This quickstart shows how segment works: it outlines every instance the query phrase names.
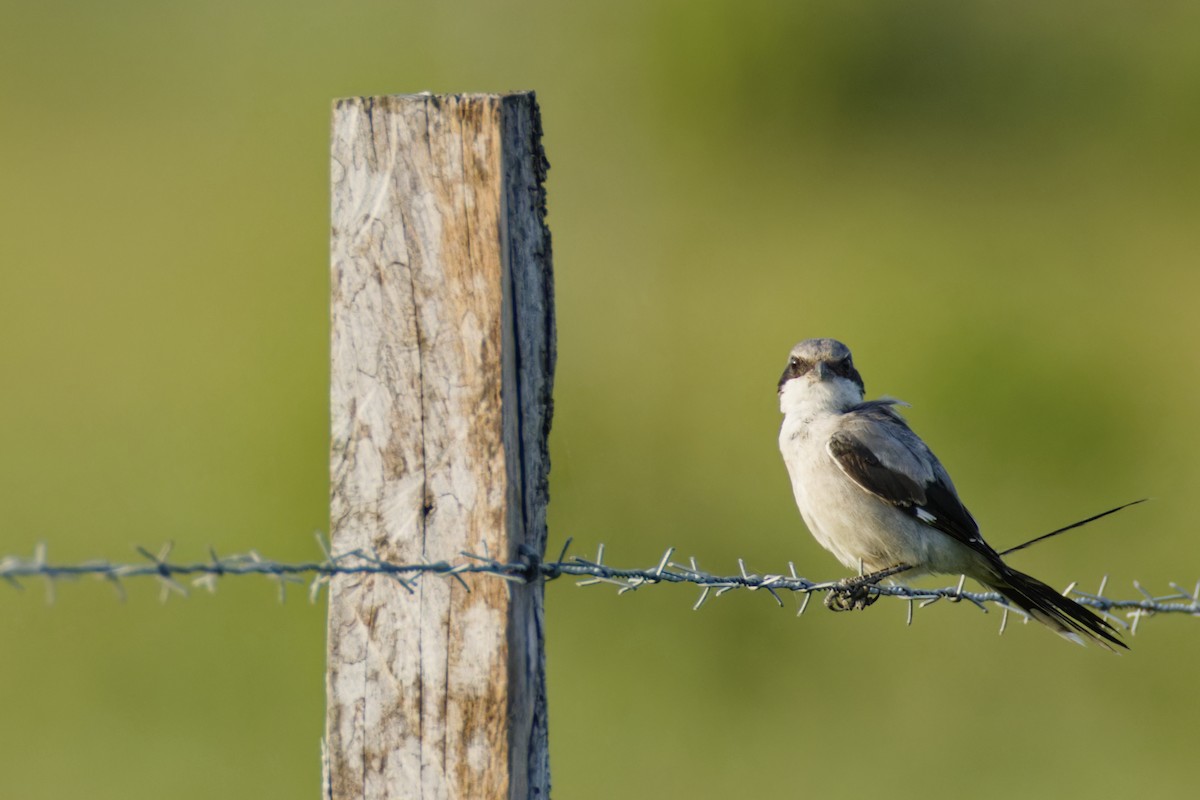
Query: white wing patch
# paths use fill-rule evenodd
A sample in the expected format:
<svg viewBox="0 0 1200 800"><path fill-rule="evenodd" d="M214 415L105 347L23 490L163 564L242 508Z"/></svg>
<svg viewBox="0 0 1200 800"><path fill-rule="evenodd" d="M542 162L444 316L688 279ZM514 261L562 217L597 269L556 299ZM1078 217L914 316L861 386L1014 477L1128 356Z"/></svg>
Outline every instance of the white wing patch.
<svg viewBox="0 0 1200 800"><path fill-rule="evenodd" d="M921 507L917 507L915 513L918 519L927 524L931 525L937 521L937 517Z"/></svg>

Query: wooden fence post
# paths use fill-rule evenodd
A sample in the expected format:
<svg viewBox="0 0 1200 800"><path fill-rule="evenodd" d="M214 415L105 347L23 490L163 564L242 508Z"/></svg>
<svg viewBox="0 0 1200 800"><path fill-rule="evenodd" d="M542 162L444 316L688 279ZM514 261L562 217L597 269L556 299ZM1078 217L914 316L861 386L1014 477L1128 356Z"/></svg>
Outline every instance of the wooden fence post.
<svg viewBox="0 0 1200 800"><path fill-rule="evenodd" d="M398 563L459 561L461 550L516 561L522 544L540 556L544 552L551 390L555 348L550 241L544 222L544 159L538 106L532 92L501 95L421 95L342 99L334 104L332 132L332 239L331 510L334 553L360 549ZM409 587L386 575L339 575L330 582L324 791L326 798L544 798L549 796L541 588L484 576L471 579L469 592L454 579L425 576Z"/></svg>

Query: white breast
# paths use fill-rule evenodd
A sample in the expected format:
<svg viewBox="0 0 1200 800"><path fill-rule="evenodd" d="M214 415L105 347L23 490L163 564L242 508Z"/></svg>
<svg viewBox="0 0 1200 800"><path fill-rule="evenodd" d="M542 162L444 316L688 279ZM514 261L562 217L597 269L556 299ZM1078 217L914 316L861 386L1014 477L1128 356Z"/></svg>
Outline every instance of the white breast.
<svg viewBox="0 0 1200 800"><path fill-rule="evenodd" d="M803 421L788 414L780 431L780 448L789 473L796 502L806 525L816 540L845 566L855 571L861 567L868 572L880 570L902 563L914 565L914 574L933 568L937 571L957 571L956 565L963 557L965 548L944 534L925 525L859 486L840 469L826 446L838 424L839 414L823 414Z"/></svg>

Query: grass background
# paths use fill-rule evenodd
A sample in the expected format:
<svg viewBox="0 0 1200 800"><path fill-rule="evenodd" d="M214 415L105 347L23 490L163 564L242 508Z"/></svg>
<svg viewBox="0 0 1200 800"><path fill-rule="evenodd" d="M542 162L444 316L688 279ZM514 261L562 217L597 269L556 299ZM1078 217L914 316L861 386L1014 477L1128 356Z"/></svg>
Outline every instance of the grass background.
<svg viewBox="0 0 1200 800"><path fill-rule="evenodd" d="M399 92L537 90L544 114L559 318L559 365L552 449L551 550L572 535L580 552L605 542L614 563L650 565L669 544L715 571L781 570L788 559L814 579L842 574L802 529L776 449L775 381L794 340L826 334L849 342L870 392L910 400L909 419L941 456L993 545L1002 547L1139 495L1155 501L1013 560L1056 586L1110 575L1111 594L1199 577L1195 516L1198 380L1200 12L1194 5L892 2L370 2L61 2L0 5L0 553L28 553L43 539L56 560L133 557L132 546L172 540L181 559L254 548L277 559L311 558L327 519L328 114L332 97ZM668 586L621 597L560 582L546 591L554 793L563 798L743 796L752 792L888 794L893 797L1192 794L1199 629L1182 617L1149 620L1124 657L1075 648L1032 626L996 638L997 616L939 604L905 628L903 604L883 602L860 616L779 611L768 595L728 595L693 614L694 592ZM62 585L51 607L36 584L21 593L0 588L0 772L7 798L315 798L323 717L323 610L248 578L164 607L147 581L122 605L100 584Z"/></svg>

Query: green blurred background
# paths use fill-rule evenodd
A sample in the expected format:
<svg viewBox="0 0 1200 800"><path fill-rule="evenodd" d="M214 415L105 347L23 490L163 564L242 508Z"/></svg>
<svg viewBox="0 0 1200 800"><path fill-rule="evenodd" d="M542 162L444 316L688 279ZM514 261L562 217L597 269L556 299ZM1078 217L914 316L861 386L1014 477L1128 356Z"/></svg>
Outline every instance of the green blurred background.
<svg viewBox="0 0 1200 800"><path fill-rule="evenodd" d="M543 108L559 317L559 365L553 438L551 550L572 535L581 554L604 542L613 563L651 565L669 544L715 571L782 571L789 559L813 579L844 572L803 531L776 448L775 383L790 345L804 336L839 336L853 347L870 392L908 399L912 424L936 449L993 543L1001 547L1141 495L1155 501L1013 558L1015 564L1057 585L1110 576L1110 594L1134 596L1133 578L1158 591L1199 578L1196 529L1199 253L1200 7L1190 3L879 2L393 2L9 3L0 8L0 553L28 553L44 539L54 560L135 557L132 547L174 540L180 559L252 549L282 560L317 556L311 532L327 529L328 123L332 97L366 94L536 89ZM666 586L623 596L561 581L546 588L553 780L558 798L745 796L760 793L1003 797L1192 794L1200 627L1186 617L1146 620L1126 656L1076 648L1031 625L997 637L998 615L940 603L904 626L904 604L886 601L857 616L778 609L768 595L728 595L693 613L694 591ZM316 798L323 713L324 610L297 591L281 606L269 582L247 579L160 606L152 581L133 582L125 605L100 583L62 584L51 607L38 584L0 592L0 795L15 798Z"/></svg>

